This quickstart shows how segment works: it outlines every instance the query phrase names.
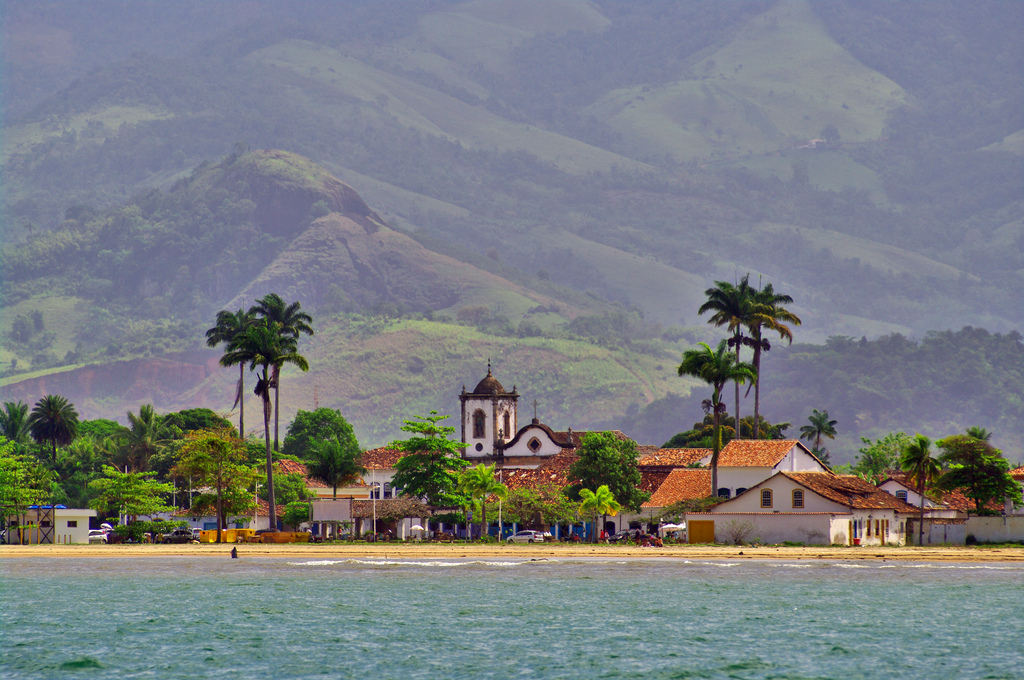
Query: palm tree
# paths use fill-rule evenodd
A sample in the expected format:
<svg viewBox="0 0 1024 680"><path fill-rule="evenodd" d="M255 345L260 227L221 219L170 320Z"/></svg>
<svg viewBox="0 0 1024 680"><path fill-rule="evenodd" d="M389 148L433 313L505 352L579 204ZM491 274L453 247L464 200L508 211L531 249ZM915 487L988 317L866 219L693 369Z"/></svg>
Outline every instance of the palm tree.
<svg viewBox="0 0 1024 680"><path fill-rule="evenodd" d="M714 312L707 322L716 326L726 326L733 335L728 342L728 347L736 352L738 361L740 346L744 345L746 339L743 334L744 327L750 324L755 311L753 297L754 290L749 286L749 273L735 285L722 281L715 281L715 287L707 289L705 293L708 299L698 310L698 315L710 311ZM735 410L734 415L739 423L740 417L740 399L739 380L735 385ZM735 438L743 438L738 430Z"/></svg>
<svg viewBox="0 0 1024 680"><path fill-rule="evenodd" d="M597 528L597 515L608 516L616 516L621 509L621 504L616 501L612 493L607 485L601 485L595 492L585 488L580 491L581 504L579 508L581 512L593 511L594 520L593 543L597 542L598 533Z"/></svg>
<svg viewBox="0 0 1024 680"><path fill-rule="evenodd" d="M823 436L833 440L837 433L835 426L838 420L830 420L827 410L821 412L814 408L812 413L809 417L809 425L801 426L800 431L801 432L800 439L805 439L809 442L814 439L814 452L816 456L821 449L821 440Z"/></svg>
<svg viewBox="0 0 1024 680"><path fill-rule="evenodd" d="M307 469L310 475L332 485L334 499L337 500L337 488L342 485L353 482L361 475L365 474L366 470L359 462L361 452L358 445L353 438L349 443L338 437L327 440L315 440L311 442L308 451Z"/></svg>
<svg viewBox="0 0 1024 680"><path fill-rule="evenodd" d="M0 413L0 434L9 441L19 445L27 443L30 436L28 424L28 405L20 401L16 402L4 402L3 409Z"/></svg>
<svg viewBox="0 0 1024 680"><path fill-rule="evenodd" d="M301 311L301 305L298 301L287 305L280 296L275 293L270 293L261 298L249 311L253 314L271 323L280 335L297 340L303 333L311 336L315 333L310 325L312 320L311 316ZM274 368L273 387L275 394L275 417L274 450L279 451L279 377L280 365Z"/></svg>
<svg viewBox="0 0 1024 680"><path fill-rule="evenodd" d="M973 426L967 428L965 431L966 435L974 439L981 441L988 442L992 436L991 432L984 428L979 426Z"/></svg>
<svg viewBox="0 0 1024 680"><path fill-rule="evenodd" d="M250 326L230 343L222 361L230 365L237 363L248 363L251 370L260 369L254 393L262 399L263 405L264 427L266 454L267 488L270 516L273 528L276 522L276 507L273 477L273 460L270 439L270 420L272 409L270 394L274 378L284 364L291 363L303 371L308 371L308 362L303 356L297 353L297 344L294 338L281 335L276 327L263 319Z"/></svg>
<svg viewBox="0 0 1024 680"><path fill-rule="evenodd" d="M711 460L712 484L712 495L717 497L717 470L718 460L721 449L721 419L726 410L721 398L722 388L729 382L742 382L756 378L756 372L752 365L738 361L735 353L728 351L726 340L722 340L714 350L706 343L700 343L700 348L683 352L682 361L678 368L678 375L697 377L713 387L712 399L703 401L704 412L712 414L714 427L713 442L713 452Z"/></svg>
<svg viewBox="0 0 1024 680"><path fill-rule="evenodd" d="M909 479L916 483L917 489L920 499L919 545L923 545L923 526L925 498L924 493L926 488L941 472L941 468L937 460L931 456L931 440L918 433L915 438L908 444L899 461L902 470L909 473Z"/></svg>
<svg viewBox="0 0 1024 680"><path fill-rule="evenodd" d="M71 443L77 434L78 420L78 415L73 405L65 398L59 395L46 395L36 403L28 418L27 423L31 436L38 444L49 442L52 448L52 459L55 464L57 460L56 450L58 445L65 446Z"/></svg>
<svg viewBox="0 0 1024 680"><path fill-rule="evenodd" d="M117 441L125 447L125 460L132 472L141 472L147 469L149 460L153 455L161 450L171 438L170 428L164 422L162 417L157 415L152 404L143 404L138 415L129 411L126 415L129 422L129 427L117 435Z"/></svg>
<svg viewBox="0 0 1024 680"><path fill-rule="evenodd" d="M206 331L207 345L213 347L221 343L228 345L253 322L253 314L240 309L235 313L224 310L218 312L215 326ZM239 409L239 436L245 439L244 418L244 385L245 361L238 362L240 374L236 389L235 401L232 408L237 405ZM222 357L220 363L225 366L229 366Z"/></svg>
<svg viewBox="0 0 1024 680"><path fill-rule="evenodd" d="M461 473L458 490L469 495L471 499L480 501L481 513L481 526L480 537L484 536L487 528L486 515L486 500L492 495L502 499L506 498L508 491L507 487L495 478L495 465L480 464L472 468L468 468Z"/></svg>
<svg viewBox="0 0 1024 680"><path fill-rule="evenodd" d="M761 367L761 354L771 349L770 343L763 336L764 328L778 333L782 339L792 344L793 335L786 323L796 326L801 325L801 319L781 305L793 303L791 296L775 293L771 283L767 283L763 289L755 290L752 295L755 308L746 325L751 334L746 343L753 348L752 364L757 373L753 383L755 395L754 407L753 438L759 440L759 406Z"/></svg>

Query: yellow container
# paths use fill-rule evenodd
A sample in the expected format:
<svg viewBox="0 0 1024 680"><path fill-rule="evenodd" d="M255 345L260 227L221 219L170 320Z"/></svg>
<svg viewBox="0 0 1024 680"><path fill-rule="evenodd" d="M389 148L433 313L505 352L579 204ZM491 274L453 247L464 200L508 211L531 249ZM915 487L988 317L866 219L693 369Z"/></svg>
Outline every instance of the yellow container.
<svg viewBox="0 0 1024 680"><path fill-rule="evenodd" d="M255 529L247 528L241 528L239 529L235 529L236 542L246 542L255 535Z"/></svg>
<svg viewBox="0 0 1024 680"><path fill-rule="evenodd" d="M200 533L200 543L215 543L217 540L217 530L216 529L212 530L202 530Z"/></svg>

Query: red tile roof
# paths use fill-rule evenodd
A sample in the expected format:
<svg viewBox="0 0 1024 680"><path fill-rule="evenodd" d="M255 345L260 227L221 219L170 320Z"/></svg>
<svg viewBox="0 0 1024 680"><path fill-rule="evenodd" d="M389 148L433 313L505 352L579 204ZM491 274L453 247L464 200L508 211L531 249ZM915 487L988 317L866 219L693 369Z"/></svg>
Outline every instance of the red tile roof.
<svg viewBox="0 0 1024 680"><path fill-rule="evenodd" d="M928 499L944 505L949 508L966 513L974 511L975 507L974 501L965 494L961 488L947 491L942 491L935 489L928 489L925 494ZM888 471L887 481L890 479L899 483L911 490L917 492L917 485L910 482L908 473L901 471ZM987 510L1001 511L1004 505L1000 502L992 501L983 506Z"/></svg>
<svg viewBox="0 0 1024 680"><path fill-rule="evenodd" d="M639 467L669 467L682 468L698 462L712 454L712 449L688 448L667 449L651 447L643 447L638 462Z"/></svg>
<svg viewBox="0 0 1024 680"><path fill-rule="evenodd" d="M404 451L386 446L364 451L360 461L362 466L369 470L394 469L396 462L404 455Z"/></svg>
<svg viewBox="0 0 1024 680"><path fill-rule="evenodd" d="M704 469L675 469L670 472L665 479L654 492L649 500L643 504L642 508L655 508L666 507L674 503L685 500L705 498L711 495L711 471Z"/></svg>
<svg viewBox="0 0 1024 680"><path fill-rule="evenodd" d="M501 472L501 481L511 490L522 488L536 488L552 484L560 488L567 486L577 481L569 478L568 471L571 465L578 459L577 455L568 449L563 449L560 453L548 458L535 469L525 469L503 468Z"/></svg>
<svg viewBox="0 0 1024 680"><path fill-rule="evenodd" d="M1010 476L1019 481L1024 481L1024 465L1009 472Z"/></svg>
<svg viewBox="0 0 1024 680"><path fill-rule="evenodd" d="M795 446L801 446L797 440L731 440L720 453L718 463L719 467L766 467L771 468L778 464Z"/></svg>
<svg viewBox="0 0 1024 680"><path fill-rule="evenodd" d="M179 517L211 517L215 515L215 502L208 503L197 503L190 509L184 509L174 512L172 516ZM257 506L256 515L262 517L269 517L269 502L263 499L257 499ZM279 519L284 515L284 507L281 503L276 506L276 513ZM229 514L229 519L238 515ZM252 513L246 513L246 515L251 517Z"/></svg>
<svg viewBox="0 0 1024 680"><path fill-rule="evenodd" d="M823 497L846 506L857 509L891 509L901 513L911 513L915 511L914 507L858 477L851 475L838 475L828 472L782 472L782 474Z"/></svg>
<svg viewBox="0 0 1024 680"><path fill-rule="evenodd" d="M375 502L371 500L353 500L351 506L353 518L369 519L373 518L375 513L378 519L400 519L410 517L431 517L434 511L428 506L414 499L408 498L398 498L396 499L380 499Z"/></svg>
<svg viewBox="0 0 1024 680"><path fill-rule="evenodd" d="M303 463L296 461L285 459L275 461L275 466L279 473L288 474L298 474L303 477L307 488L331 488L329 484L317 478L309 476L307 466Z"/></svg>

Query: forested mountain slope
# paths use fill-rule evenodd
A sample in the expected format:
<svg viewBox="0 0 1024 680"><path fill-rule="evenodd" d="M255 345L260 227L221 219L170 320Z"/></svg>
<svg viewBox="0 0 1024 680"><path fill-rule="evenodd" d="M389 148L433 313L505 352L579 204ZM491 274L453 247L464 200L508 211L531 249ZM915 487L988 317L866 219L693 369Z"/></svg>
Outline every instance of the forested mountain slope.
<svg viewBox="0 0 1024 680"><path fill-rule="evenodd" d="M241 306L271 287L302 301L363 356L372 353L362 335L402 317L404 341L438 342L450 330L462 345L449 356L448 374L487 358L468 348L497 345L523 362L522 343L581 342L587 349L560 347L551 360L612 350L635 384L594 367L597 382L575 383L550 362L519 382L539 384L561 375L549 398L556 417L611 418L686 389L671 375L680 350L696 340L717 338L696 315L704 287L748 273L791 295L803 322L797 342L823 342L830 336L909 336L968 325L1006 334L1024 322L1024 156L1021 152L1024 6L1019 3L746 1L725 4L586 1L251 3L229 6L201 1L147 6L113 2L96 13L77 3L17 3L4 6L2 205L3 275L0 356L7 382L79 365L192 351L216 309ZM450 393L449 387L409 377L393 403L419 407ZM367 403L365 427L381 412ZM348 398L370 399L362 387ZM407 365L386 352L388 365Z"/></svg>

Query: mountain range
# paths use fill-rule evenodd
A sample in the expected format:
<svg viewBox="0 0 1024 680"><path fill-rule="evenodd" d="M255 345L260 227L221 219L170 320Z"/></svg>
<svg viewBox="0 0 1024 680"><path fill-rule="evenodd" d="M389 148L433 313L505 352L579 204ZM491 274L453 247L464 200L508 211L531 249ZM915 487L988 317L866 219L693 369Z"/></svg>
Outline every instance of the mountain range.
<svg viewBox="0 0 1024 680"><path fill-rule="evenodd" d="M696 314L706 287L747 274L794 297L797 341L824 349L827 337L874 340L970 326L1005 335L1022 327L1024 260L1022 60L1018 42L1024 14L1016 3L739 2L726 4L504 0L498 2L176 3L172 6L111 3L98 12L67 2L7 5L4 10L3 292L0 322L4 398L36 399L45 391L64 390L88 417L117 417L147 400L164 409L198 405L227 409L234 380L201 341L217 310L244 307L268 291L299 300L315 315L317 333L304 348L314 370L289 377L281 396L286 414L318 404L341 408L368 445L391 439L404 418L436 407L452 413L461 384L475 385L491 359L500 378L541 403L541 417L560 427L635 422L641 441L686 428L702 416L691 401L673 425L639 426L694 385L674 375L681 350L723 336ZM837 450L848 458L867 427L848 389L764 405L770 420L802 421L812 406L851 414ZM918 424L892 421L892 427L959 426L942 403ZM785 371L788 388L815 378Z"/></svg>

